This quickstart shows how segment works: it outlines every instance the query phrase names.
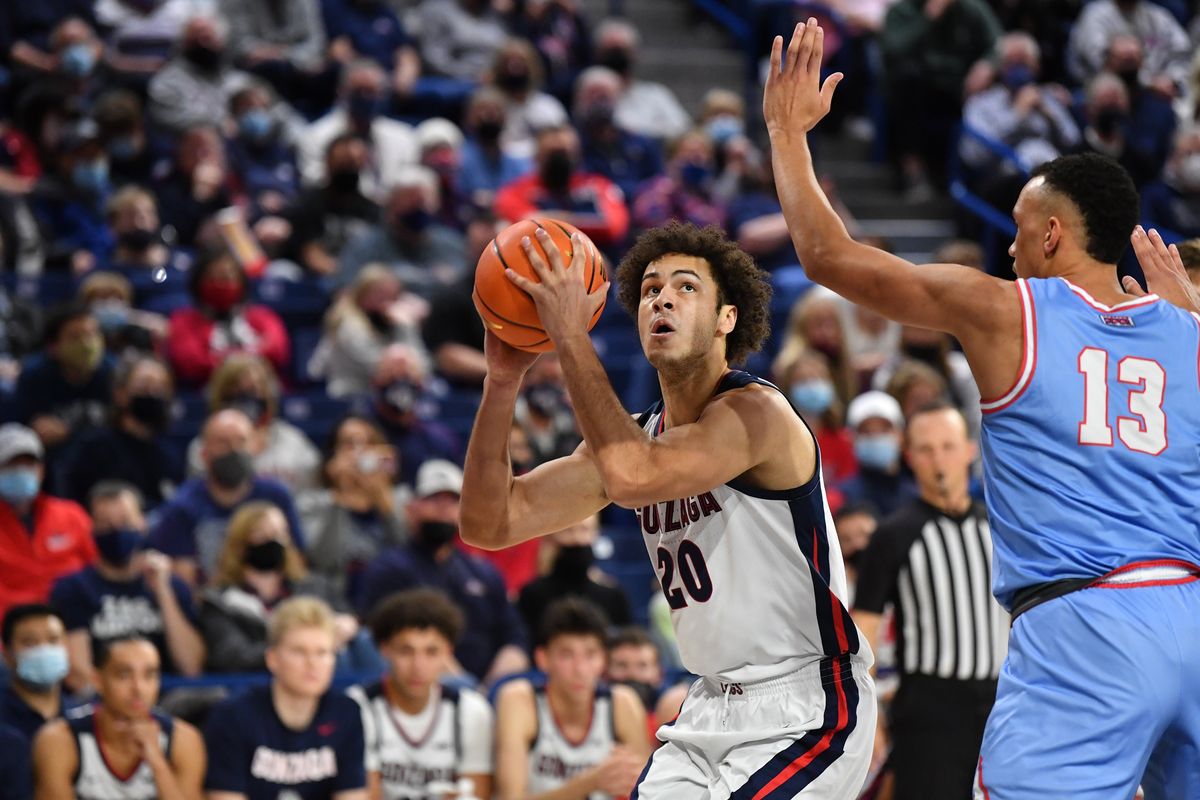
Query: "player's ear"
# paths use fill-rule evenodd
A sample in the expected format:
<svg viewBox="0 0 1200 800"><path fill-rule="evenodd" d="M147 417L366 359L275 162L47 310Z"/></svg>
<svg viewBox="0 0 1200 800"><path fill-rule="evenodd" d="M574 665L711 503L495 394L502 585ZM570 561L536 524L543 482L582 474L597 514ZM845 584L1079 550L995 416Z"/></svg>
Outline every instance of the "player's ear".
<svg viewBox="0 0 1200 800"><path fill-rule="evenodd" d="M735 306L731 305L722 305L718 312L718 331L725 335L730 334L734 329L736 325L737 315L737 310Z"/></svg>
<svg viewBox="0 0 1200 800"><path fill-rule="evenodd" d="M1043 253L1048 257L1053 256L1059 247L1064 232L1061 219L1056 216L1050 216L1047 220L1043 240Z"/></svg>
<svg viewBox="0 0 1200 800"><path fill-rule="evenodd" d="M534 649L534 661L538 670L542 672L546 672L547 661L545 648L541 646Z"/></svg>

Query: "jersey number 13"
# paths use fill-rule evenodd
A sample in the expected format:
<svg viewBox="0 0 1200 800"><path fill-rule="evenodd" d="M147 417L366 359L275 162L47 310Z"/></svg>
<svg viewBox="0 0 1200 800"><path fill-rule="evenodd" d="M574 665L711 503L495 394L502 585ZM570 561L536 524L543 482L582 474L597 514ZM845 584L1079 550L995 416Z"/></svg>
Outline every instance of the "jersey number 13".
<svg viewBox="0 0 1200 800"><path fill-rule="evenodd" d="M1117 382L1128 385L1128 409L1134 416L1118 416L1116 422L1117 436L1128 449L1152 455L1160 455L1167 448L1167 419L1163 407L1166 377L1164 369L1157 361L1136 357L1124 357L1116 364ZM1108 420L1109 400L1108 366L1109 352L1088 346L1078 355L1078 370L1084 377L1084 415L1079 427L1078 440L1079 445L1112 447L1113 443L1113 429Z"/></svg>

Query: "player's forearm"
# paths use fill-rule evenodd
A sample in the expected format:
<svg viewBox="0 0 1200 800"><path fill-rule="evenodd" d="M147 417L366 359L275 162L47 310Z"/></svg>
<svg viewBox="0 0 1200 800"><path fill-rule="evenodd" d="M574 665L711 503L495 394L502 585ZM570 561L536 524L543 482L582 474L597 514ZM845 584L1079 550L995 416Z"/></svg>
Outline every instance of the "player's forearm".
<svg viewBox="0 0 1200 800"><path fill-rule="evenodd" d="M801 132L773 131L771 135L772 155L779 200L797 253L807 276L823 285L840 278L839 268L847 261L840 256L855 246L844 224L821 188L816 175L806 135Z"/></svg>
<svg viewBox="0 0 1200 800"><path fill-rule="evenodd" d="M508 446L520 381L488 378L484 383L482 399L469 442L464 465L460 533L465 542L480 547L499 547L504 545L508 531L509 503L513 478Z"/></svg>
<svg viewBox="0 0 1200 800"><path fill-rule="evenodd" d="M588 337L582 334L559 343L562 367L580 430L601 475L607 494L612 501L621 505L629 484L650 457L652 441L623 407L612 388L607 375Z"/></svg>
<svg viewBox="0 0 1200 800"><path fill-rule="evenodd" d="M159 800L197 800L199 794L190 793L184 790L177 778L169 761L161 754L156 758L148 760L153 772Z"/></svg>

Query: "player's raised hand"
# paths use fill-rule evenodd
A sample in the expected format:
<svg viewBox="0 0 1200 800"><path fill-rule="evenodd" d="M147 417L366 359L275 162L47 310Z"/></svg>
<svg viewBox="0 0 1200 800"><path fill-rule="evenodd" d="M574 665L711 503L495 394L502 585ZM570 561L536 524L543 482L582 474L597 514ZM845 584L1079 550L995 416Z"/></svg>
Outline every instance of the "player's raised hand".
<svg viewBox="0 0 1200 800"><path fill-rule="evenodd" d="M840 72L830 75L822 85L820 77L823 54L823 30L813 17L805 23L797 25L785 50L782 36L775 37L772 45L770 65L764 90L763 111L768 132L772 138L785 133L807 133L829 112L835 89L844 76Z"/></svg>
<svg viewBox="0 0 1200 800"><path fill-rule="evenodd" d="M589 250L580 236L572 234L572 256L568 264L549 233L539 228L536 233L538 248L528 236L522 239L522 247L540 282L532 281L508 268L505 276L534 299L542 326L553 341L560 344L568 336L587 333L590 321L606 299L610 283L606 281L589 294L585 285L582 274Z"/></svg>
<svg viewBox="0 0 1200 800"><path fill-rule="evenodd" d="M1174 305L1190 311L1200 312L1200 295L1188 276L1177 248L1173 245L1168 246L1154 228L1147 232L1139 224L1131 236L1131 242L1136 256L1146 278L1148 289ZM1126 292L1139 296L1146 294L1132 277L1127 276L1121 280Z"/></svg>

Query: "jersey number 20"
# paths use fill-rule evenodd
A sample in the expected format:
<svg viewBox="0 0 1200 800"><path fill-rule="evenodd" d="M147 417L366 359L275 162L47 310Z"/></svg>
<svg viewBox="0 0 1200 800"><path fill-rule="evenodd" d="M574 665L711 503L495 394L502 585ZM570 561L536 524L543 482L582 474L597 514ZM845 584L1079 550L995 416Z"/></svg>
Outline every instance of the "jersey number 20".
<svg viewBox="0 0 1200 800"><path fill-rule="evenodd" d="M710 599L713 591L713 584L707 569L702 549L693 542L685 539L680 542L675 557L667 548L660 546L657 550L657 564L661 571L660 582L669 606L673 609L680 609L689 605L683 591L694 601L702 603ZM676 565L682 588L674 586L676 574Z"/></svg>
<svg viewBox="0 0 1200 800"><path fill-rule="evenodd" d="M1117 381L1128 386L1128 409L1135 417L1117 416L1117 436L1128 449L1152 455L1160 455L1167 448L1167 420L1163 408L1166 376L1162 366L1154 360L1127 356L1117 363ZM1109 397L1108 371L1109 353L1101 349L1089 347L1081 351L1078 358L1078 371L1084 375L1084 415L1079 427L1078 441L1080 445L1113 446L1113 430L1108 421Z"/></svg>

